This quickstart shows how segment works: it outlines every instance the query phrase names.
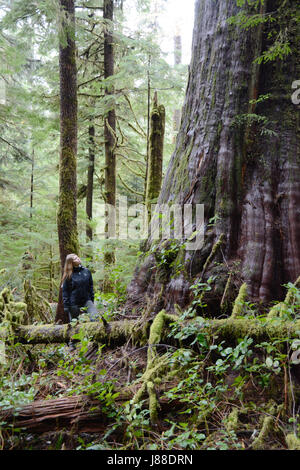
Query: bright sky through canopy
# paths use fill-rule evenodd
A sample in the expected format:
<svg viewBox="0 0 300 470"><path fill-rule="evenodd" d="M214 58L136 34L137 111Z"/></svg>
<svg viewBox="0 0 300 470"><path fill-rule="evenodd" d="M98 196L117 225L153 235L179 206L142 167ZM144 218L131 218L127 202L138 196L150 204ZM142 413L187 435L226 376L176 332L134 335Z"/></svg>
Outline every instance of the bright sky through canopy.
<svg viewBox="0 0 300 470"><path fill-rule="evenodd" d="M173 41L174 33L178 27L182 38L182 64L189 64L191 56L191 51L192 37L194 18L194 8L195 0L166 0L165 10L159 18L160 27L161 26L166 37L163 40L161 44L163 51L170 53L168 61L173 62L174 46Z"/></svg>

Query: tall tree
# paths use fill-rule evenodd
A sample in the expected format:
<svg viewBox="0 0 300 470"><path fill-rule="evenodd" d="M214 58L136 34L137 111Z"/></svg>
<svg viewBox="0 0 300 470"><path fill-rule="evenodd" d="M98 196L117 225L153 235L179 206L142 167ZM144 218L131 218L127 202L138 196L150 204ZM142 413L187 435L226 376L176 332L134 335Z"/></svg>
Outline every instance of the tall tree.
<svg viewBox="0 0 300 470"><path fill-rule="evenodd" d="M151 205L156 203L161 187L162 180L163 158L164 135L165 129L165 107L158 104L157 92L155 92L153 102L150 119L150 129L148 165L148 175L146 185L146 203L149 215L151 214Z"/></svg>
<svg viewBox="0 0 300 470"><path fill-rule="evenodd" d="M75 11L74 0L60 0L61 12L61 34L59 50L60 99L60 154L59 177L59 205L57 219L61 267L62 272L63 270L66 255L70 253L79 253L79 249L77 229L77 155L77 77L76 58L75 35ZM56 319L62 319L63 314L61 298L61 288L60 288Z"/></svg>
<svg viewBox="0 0 300 470"><path fill-rule="evenodd" d="M252 300L264 303L284 297L283 284L296 280L300 273L300 220L299 215L300 189L299 140L300 134L299 117L291 100L292 81L299 76L299 8L293 0L276 0L252 3L221 0L197 0L195 6L195 21L191 64L181 125L176 144L160 194L159 203L205 204L205 227L203 248L193 251L181 250L179 254L183 267L180 273L169 266L167 278L160 282L155 257L151 254L137 272L129 288L130 300L142 302L146 294L160 296L154 308L173 308L175 303L184 306L190 302L190 284L197 279L203 281L213 279L208 298L208 310L217 315L229 275L232 283L228 293L236 291L244 280L248 285L248 294Z"/></svg>
<svg viewBox="0 0 300 470"><path fill-rule="evenodd" d="M75 13L74 0L60 0L62 32L59 50L60 94L60 163L59 172L59 206L57 219L61 266L63 268L66 255L73 252L78 253L79 249L77 233L77 175L76 171L77 165L76 159L77 149L77 78L76 59L75 36Z"/></svg>
<svg viewBox="0 0 300 470"><path fill-rule="evenodd" d="M115 153L116 137L116 119L113 92L113 84L108 80L105 89L105 93L109 107L107 114L104 119L105 156L105 202L111 207L116 207L116 157ZM108 79L114 75L114 61L113 38L112 30L113 28L113 20L114 4L113 0L104 0L103 11L103 18L106 22L105 26L104 41L104 78ZM105 233L106 237L115 236L114 230L115 224L115 216L113 211L106 210ZM113 249L107 247L104 259L105 265L108 266L114 263L115 257ZM105 281L105 289L109 289L109 283L107 279Z"/></svg>

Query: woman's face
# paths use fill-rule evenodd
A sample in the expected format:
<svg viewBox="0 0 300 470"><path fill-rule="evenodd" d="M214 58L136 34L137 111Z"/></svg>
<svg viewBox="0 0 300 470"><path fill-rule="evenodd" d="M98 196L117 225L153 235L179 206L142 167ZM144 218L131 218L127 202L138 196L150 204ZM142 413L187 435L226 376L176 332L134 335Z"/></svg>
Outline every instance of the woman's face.
<svg viewBox="0 0 300 470"><path fill-rule="evenodd" d="M76 255L74 255L73 258L73 266L79 266L81 263L81 259Z"/></svg>

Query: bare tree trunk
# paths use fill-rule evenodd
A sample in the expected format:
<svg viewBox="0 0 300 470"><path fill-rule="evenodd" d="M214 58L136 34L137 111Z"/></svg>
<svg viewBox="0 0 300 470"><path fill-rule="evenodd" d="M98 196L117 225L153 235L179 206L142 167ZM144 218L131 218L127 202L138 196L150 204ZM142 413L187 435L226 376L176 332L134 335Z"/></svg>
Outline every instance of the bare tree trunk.
<svg viewBox="0 0 300 470"><path fill-rule="evenodd" d="M76 172L77 164L76 158L77 152L77 76L76 59L75 36L75 13L74 0L60 0L63 36L60 41L59 54L60 88L60 167L59 190L59 205L57 219L59 243L61 266L61 270L63 270L66 255L70 253L78 253L79 249L77 229L77 176ZM57 319L67 320L63 318L62 298L60 289L58 306L57 311Z"/></svg>
<svg viewBox="0 0 300 470"><path fill-rule="evenodd" d="M290 281L294 282L300 273L300 216L299 116L291 100L291 88L293 77L299 76L300 52L298 45L299 23L290 20L296 17L296 4L291 0L287 0L283 8L279 9L276 27L272 22L246 29L228 23L227 19L240 11L236 1L197 0L195 7L195 20L192 55L189 77L180 130L177 139L175 151L171 159L159 198L159 203L205 204L205 226L204 247L195 251L181 250L180 255L185 271L177 275L170 266L163 284L157 281L157 268L154 255L148 256L143 265L138 268L129 289L129 301L142 304L146 296L159 295L159 308L173 309L175 302L184 307L191 301L190 284L200 277L205 266L204 282L210 276L215 276L208 304L208 312L218 315L228 277L232 272L232 287L236 290L244 280L248 285L249 299L267 304L271 299L281 299L284 294L282 285ZM254 61L268 48L274 36L269 35L272 28L285 34L292 50L291 54L266 63ZM282 5L280 0L264 2L260 14L271 13ZM256 103L249 101L268 94L269 99ZM212 250L218 240L222 240L217 251Z"/></svg>

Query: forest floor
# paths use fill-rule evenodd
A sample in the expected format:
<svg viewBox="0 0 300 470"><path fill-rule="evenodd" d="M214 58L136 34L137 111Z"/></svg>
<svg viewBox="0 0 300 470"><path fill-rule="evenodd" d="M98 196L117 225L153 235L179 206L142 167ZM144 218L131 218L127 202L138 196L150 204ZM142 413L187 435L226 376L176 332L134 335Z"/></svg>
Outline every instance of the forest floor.
<svg viewBox="0 0 300 470"><path fill-rule="evenodd" d="M155 360L159 362L163 357L162 365L155 373L143 380L149 367L148 344L134 344L130 336L126 344L112 348L92 342L84 335L78 335L74 347L65 344L57 345L23 345L19 343L12 345L8 351L10 358L10 370L6 377L13 377L12 381L2 379L1 426L2 449L55 450L116 449L129 450L155 449L240 450L246 449L277 450L299 447L298 434L298 367L289 363L286 348L287 339L256 343L249 337L242 338L234 344L224 340L219 342L218 335L200 332L199 325L180 324L173 323L168 328L169 346L164 343L156 348ZM144 388L138 400L134 400L144 384ZM153 395L148 388L149 382L153 384Z"/></svg>

